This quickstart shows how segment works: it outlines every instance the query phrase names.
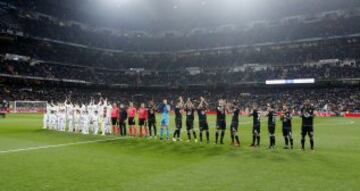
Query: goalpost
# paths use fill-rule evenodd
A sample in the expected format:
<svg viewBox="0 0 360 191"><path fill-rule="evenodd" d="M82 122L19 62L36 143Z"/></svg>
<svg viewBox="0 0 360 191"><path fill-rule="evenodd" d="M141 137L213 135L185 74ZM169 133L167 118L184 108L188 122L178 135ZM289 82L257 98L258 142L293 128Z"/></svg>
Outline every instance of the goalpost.
<svg viewBox="0 0 360 191"><path fill-rule="evenodd" d="M46 112L47 102L48 101L31 101L17 100L10 104L10 108L12 108L12 112L17 113L42 113Z"/></svg>

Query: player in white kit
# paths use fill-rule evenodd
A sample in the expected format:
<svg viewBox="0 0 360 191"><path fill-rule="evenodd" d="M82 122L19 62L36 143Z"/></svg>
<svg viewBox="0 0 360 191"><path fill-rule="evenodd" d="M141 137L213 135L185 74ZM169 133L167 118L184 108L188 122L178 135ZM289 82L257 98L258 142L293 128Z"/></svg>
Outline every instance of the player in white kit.
<svg viewBox="0 0 360 191"><path fill-rule="evenodd" d="M66 125L68 129L69 132L74 132L75 129L74 124L74 106L66 100L64 104L66 111Z"/></svg>
<svg viewBox="0 0 360 191"><path fill-rule="evenodd" d="M66 129L66 110L64 105L60 105L59 108L58 112L57 113L58 130L61 131L65 131Z"/></svg>
<svg viewBox="0 0 360 191"><path fill-rule="evenodd" d="M50 129L55 130L59 129L58 128L57 124L58 126L57 118L58 106L57 106L52 103L50 106L49 124L50 128Z"/></svg>
<svg viewBox="0 0 360 191"><path fill-rule="evenodd" d="M74 126L75 132L80 132L81 130L81 110L79 105L76 105L74 108Z"/></svg>
<svg viewBox="0 0 360 191"><path fill-rule="evenodd" d="M80 126L81 124L81 130L83 134L89 134L89 130L90 120L89 116L88 111L85 105L82 105L81 110L81 115L80 119L81 123Z"/></svg>
<svg viewBox="0 0 360 191"><path fill-rule="evenodd" d="M51 107L48 103L46 106L46 110L43 117L43 129L49 129L50 127L50 121Z"/></svg>
<svg viewBox="0 0 360 191"><path fill-rule="evenodd" d="M102 135L107 135L111 133L110 131L111 129L111 112L112 108L111 104L108 104L107 101L105 101L103 107L103 130Z"/></svg>

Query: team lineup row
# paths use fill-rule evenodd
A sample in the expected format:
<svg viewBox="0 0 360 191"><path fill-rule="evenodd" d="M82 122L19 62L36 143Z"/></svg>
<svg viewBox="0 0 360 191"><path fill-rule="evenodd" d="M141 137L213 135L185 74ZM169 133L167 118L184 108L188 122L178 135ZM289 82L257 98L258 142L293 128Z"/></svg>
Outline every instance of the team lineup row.
<svg viewBox="0 0 360 191"><path fill-rule="evenodd" d="M101 99L97 104L92 99L89 104L73 105L67 100L63 103L54 104L52 103L47 105L47 109L44 115L43 126L46 129L74 132L80 132L84 134L91 133L95 135L99 134L106 135L113 134L123 136L157 137L157 126L156 113L160 113L160 131L159 140L165 139L170 140L169 124L171 108L166 98L157 107L152 100L147 106L142 102L138 110L131 101L127 107L121 103L119 108L116 103L111 104L105 99ZM197 135L194 129L195 112L198 116L199 132L199 141L202 142L210 143L209 128L207 117L208 107L209 106L205 98L200 97L199 101L188 99L185 102L181 96L176 101L174 110L175 116L175 128L172 138L173 141L181 141L181 134L183 113L186 117L186 124L187 142L193 141L198 142ZM260 146L260 118L262 115L268 117L269 149L275 148L275 136L276 116L279 115L282 122L282 131L285 143L285 149L293 149L292 126L292 112L285 106L277 112L272 105L267 105L267 112L260 112L255 105L248 116L253 118L252 133L252 142L251 146L256 147ZM223 144L226 127L226 114L231 114L230 132L232 145L236 146L240 146L240 141L238 133L240 109L237 101L228 102L223 99L219 99L216 109L216 120L215 143ZM314 131L313 127L314 109L308 100L306 100L299 114L302 119L301 130L301 143L302 149L305 149L305 138L308 134L310 141L310 148L314 150ZM135 119L136 115L138 119L138 126L136 126ZM202 138L204 134L206 141Z"/></svg>

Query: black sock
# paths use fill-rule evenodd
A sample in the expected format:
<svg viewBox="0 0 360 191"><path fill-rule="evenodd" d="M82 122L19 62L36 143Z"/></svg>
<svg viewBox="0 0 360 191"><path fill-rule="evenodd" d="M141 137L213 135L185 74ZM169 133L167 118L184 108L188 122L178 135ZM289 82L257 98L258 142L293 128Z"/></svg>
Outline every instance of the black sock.
<svg viewBox="0 0 360 191"><path fill-rule="evenodd" d="M221 134L220 143L223 144L224 134L225 136L225 131L223 130L222 129Z"/></svg>
<svg viewBox="0 0 360 191"><path fill-rule="evenodd" d="M231 142L234 143L234 136L232 131L231 134Z"/></svg>
<svg viewBox="0 0 360 191"><path fill-rule="evenodd" d="M260 136L258 134L257 139L257 144L259 147L260 143Z"/></svg>
<svg viewBox="0 0 360 191"><path fill-rule="evenodd" d="M176 138L177 134L177 131L179 130L175 129L173 137ZM151 136L151 133L150 134Z"/></svg>
<svg viewBox="0 0 360 191"><path fill-rule="evenodd" d="M288 146L289 141L287 136L284 137L285 141L285 145Z"/></svg>
<svg viewBox="0 0 360 191"><path fill-rule="evenodd" d="M272 146L275 146L276 142L275 136L272 136Z"/></svg>
<svg viewBox="0 0 360 191"><path fill-rule="evenodd" d="M314 148L314 141L312 137L310 140L311 149L313 150Z"/></svg>
<svg viewBox="0 0 360 191"><path fill-rule="evenodd" d="M148 128L149 132L149 136L152 136L152 129L150 125Z"/></svg>
<svg viewBox="0 0 360 191"><path fill-rule="evenodd" d="M216 131L215 136L215 143L217 144L218 143L218 139L219 135L218 131Z"/></svg>
<svg viewBox="0 0 360 191"><path fill-rule="evenodd" d="M238 145L239 144L240 146L240 143L238 135L235 135L235 139Z"/></svg>
<svg viewBox="0 0 360 191"><path fill-rule="evenodd" d="M301 140L301 146L303 150L305 148L304 143L305 145L305 139L303 137Z"/></svg>
<svg viewBox="0 0 360 191"><path fill-rule="evenodd" d="M157 129L155 125L153 127L154 132L154 136L158 135L157 134Z"/></svg>
<svg viewBox="0 0 360 191"><path fill-rule="evenodd" d="M255 145L256 137L254 134L252 137L252 145Z"/></svg>
<svg viewBox="0 0 360 191"><path fill-rule="evenodd" d="M187 131L188 140L191 140L191 136L190 131Z"/></svg>
<svg viewBox="0 0 360 191"><path fill-rule="evenodd" d="M202 137L203 133L201 130L199 133L200 142L202 142L202 139L203 135Z"/></svg>
<svg viewBox="0 0 360 191"><path fill-rule="evenodd" d="M209 143L209 131L206 131L206 138Z"/></svg>
<svg viewBox="0 0 360 191"><path fill-rule="evenodd" d="M197 132L193 131L193 136L195 140L197 138L196 133Z"/></svg>
<svg viewBox="0 0 360 191"><path fill-rule="evenodd" d="M272 136L270 136L269 138L270 144L269 142L269 147L271 147L273 143Z"/></svg>
<svg viewBox="0 0 360 191"><path fill-rule="evenodd" d="M291 148L293 145L293 139L291 137L290 140Z"/></svg>

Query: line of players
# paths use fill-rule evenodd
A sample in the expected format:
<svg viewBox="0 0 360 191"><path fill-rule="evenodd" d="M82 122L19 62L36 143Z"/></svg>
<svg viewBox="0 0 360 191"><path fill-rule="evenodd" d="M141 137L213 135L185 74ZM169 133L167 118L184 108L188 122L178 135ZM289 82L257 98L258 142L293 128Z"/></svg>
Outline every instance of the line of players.
<svg viewBox="0 0 360 191"><path fill-rule="evenodd" d="M95 135L101 133L102 135L115 134L123 136L127 136L127 129L126 124L128 124L129 136L153 137L157 137L156 116L157 111L161 114L160 126L160 140L165 138L170 141L169 122L169 114L172 109L165 98L157 108L152 100L150 101L147 108L143 102L138 110L131 101L126 109L122 103L118 109L117 104L110 105L106 99L101 99L97 104L93 100L87 105L74 105L68 102L68 100L61 104L48 104L47 111L44 116L44 128L61 131L78 132L85 134L91 133ZM200 142L204 142L204 136L205 134L206 143L210 143L209 127L207 119L207 115L209 103L202 97L197 101L193 101L189 99L185 102L181 96L176 101L174 110L175 114L175 128L172 138L173 141L181 141L182 119L184 113L186 118L186 124L187 142L193 141L198 142L197 135L194 129L195 112L198 115L199 137ZM260 146L260 139L261 115L265 115L268 119L269 145L269 149L275 148L275 136L276 116L280 113L280 119L282 122L282 130L285 143L285 149L293 148L292 123L292 112L284 105L282 111L277 113L272 105L268 105L266 113L261 112L255 107L249 116L253 117L252 140L251 147L256 147ZM239 104L235 101L227 103L225 99L220 99L216 108L216 120L215 143L223 144L226 127L226 114L232 114L230 128L231 144L235 146L240 146L240 141L238 132L240 109ZM310 147L314 150L313 127L314 109L307 99L301 111L300 115L302 119L301 134L301 143L302 149L305 149L305 136L308 135L310 139ZM138 117L138 129L135 122L136 114Z"/></svg>

